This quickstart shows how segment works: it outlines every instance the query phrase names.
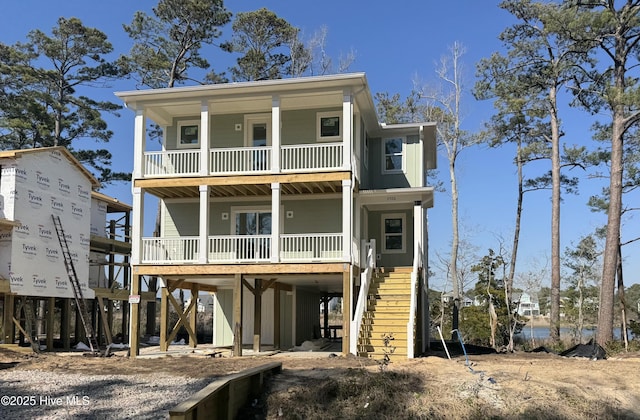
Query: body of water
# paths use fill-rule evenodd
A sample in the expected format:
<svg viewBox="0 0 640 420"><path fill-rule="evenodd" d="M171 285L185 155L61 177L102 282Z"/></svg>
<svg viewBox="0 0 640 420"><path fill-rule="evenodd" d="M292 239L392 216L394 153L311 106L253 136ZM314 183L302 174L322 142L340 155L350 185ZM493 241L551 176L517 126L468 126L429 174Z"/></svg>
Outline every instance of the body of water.
<svg viewBox="0 0 640 420"><path fill-rule="evenodd" d="M550 338L549 331L549 327L531 327L525 326L518 336L528 341L532 337L535 339L545 339ZM571 338L572 336L571 328L561 327L560 332L561 339L567 338ZM595 337L596 329L583 329L582 337L588 340L590 337ZM619 339L621 338L621 328L614 328L614 338ZM633 339L633 335L629 333L629 339Z"/></svg>

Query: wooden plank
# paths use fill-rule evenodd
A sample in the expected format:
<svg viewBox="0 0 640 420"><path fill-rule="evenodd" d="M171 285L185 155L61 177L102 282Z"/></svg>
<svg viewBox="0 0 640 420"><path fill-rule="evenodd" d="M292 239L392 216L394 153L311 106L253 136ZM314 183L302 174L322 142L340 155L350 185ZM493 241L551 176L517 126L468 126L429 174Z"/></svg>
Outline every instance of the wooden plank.
<svg viewBox="0 0 640 420"><path fill-rule="evenodd" d="M197 347L197 301L199 293L199 287L197 283L193 283L190 288L191 294L192 309L189 315L189 323L192 334L190 332L189 339L189 346L193 348Z"/></svg>
<svg viewBox="0 0 640 420"><path fill-rule="evenodd" d="M171 420L204 418L213 419L231 419L235 418L240 408L246 404L249 399L254 397L260 393L264 384L264 375L269 374L276 374L282 372L282 362L274 362L256 367L216 380L181 403L168 411Z"/></svg>
<svg viewBox="0 0 640 420"><path fill-rule="evenodd" d="M11 293L10 282L8 279L4 279L0 278L0 293L6 295Z"/></svg>
<svg viewBox="0 0 640 420"><path fill-rule="evenodd" d="M168 327L168 314L169 310L168 301L168 297L169 292L167 287L161 287L161 305L160 328L160 351L167 351L168 349L167 335Z"/></svg>
<svg viewBox="0 0 640 420"><path fill-rule="evenodd" d="M183 326L187 332L190 338L195 339L195 334L191 327L189 320L187 316L194 308L195 302L192 298L189 305L183 311L180 305L173 295L170 292L167 296L169 301L179 315L179 318L176 323L171 332L167 338L167 343L170 343L176 336L180 326Z"/></svg>
<svg viewBox="0 0 640 420"><path fill-rule="evenodd" d="M8 294L4 294L3 311L3 342L6 344L13 344L15 335L15 331L13 326L14 304L15 302L14 295Z"/></svg>
<svg viewBox="0 0 640 420"><path fill-rule="evenodd" d="M62 347L64 351L70 351L70 325L71 303L71 299L67 298L63 298L62 300L61 317L60 334L62 342Z"/></svg>
<svg viewBox="0 0 640 420"><path fill-rule="evenodd" d="M262 312L262 292L263 292L261 279L255 278L254 305L254 321L253 344L253 351L259 353L260 351L261 332L262 320L261 314Z"/></svg>
<svg viewBox="0 0 640 420"><path fill-rule="evenodd" d="M281 333L281 320L280 316L281 296L282 289L280 287L280 283L276 283L273 285L274 291L274 308L273 306L274 314L274 347L279 350L281 343L280 337Z"/></svg>
<svg viewBox="0 0 640 420"><path fill-rule="evenodd" d="M135 265L132 269L133 273L140 275L154 276L205 275L262 274L322 274L349 273L349 264L345 263L316 263L302 264L229 264L223 265L201 264L179 265Z"/></svg>
<svg viewBox="0 0 640 420"><path fill-rule="evenodd" d="M233 296L233 316L232 323L234 336L233 341L233 356L238 357L242 356L242 321L243 281L242 274L236 274L235 276Z"/></svg>
<svg viewBox="0 0 640 420"><path fill-rule="evenodd" d="M189 187L198 187L199 185L218 186L224 186L247 185L254 186L262 184L283 183L328 182L335 181L333 182L351 179L351 173L347 171L339 171L337 172L321 172L297 174L278 174L256 175L220 176L198 177L166 178L138 179L134 181L134 187L146 188Z"/></svg>
<svg viewBox="0 0 640 420"><path fill-rule="evenodd" d="M107 317L107 314L105 310L104 301L102 297L98 296L97 298L99 307L99 314L107 341L107 345L113 344L113 337L112 339L111 329L109 325L109 321ZM109 303L109 301L106 302Z"/></svg>
<svg viewBox="0 0 640 420"><path fill-rule="evenodd" d="M140 340L140 303L131 303L130 320L131 324L130 328L131 332L130 343L130 357L134 358L140 354L140 346L139 348ZM132 295L139 295L141 288L141 276L133 272L131 280L132 282Z"/></svg>
<svg viewBox="0 0 640 420"><path fill-rule="evenodd" d="M47 309L46 322L46 347L49 352L53 349L53 339L55 306L55 297L50 297L47 301L48 305Z"/></svg>

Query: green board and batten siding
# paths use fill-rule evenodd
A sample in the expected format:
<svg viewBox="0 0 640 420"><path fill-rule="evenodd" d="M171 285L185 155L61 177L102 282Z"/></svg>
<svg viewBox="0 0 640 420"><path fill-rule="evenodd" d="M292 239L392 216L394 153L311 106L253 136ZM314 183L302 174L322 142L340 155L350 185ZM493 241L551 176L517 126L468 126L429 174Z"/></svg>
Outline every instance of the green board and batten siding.
<svg viewBox="0 0 640 420"><path fill-rule="evenodd" d="M282 200L282 233L287 234L320 233L336 233L341 231L341 203L340 198L327 198L299 200ZM165 237L188 236L198 236L199 212L199 205L196 199L188 201L182 200L166 200L163 223L164 227L163 232ZM271 201L250 201L236 202L225 201L210 203L209 231L211 235L226 235L230 234L233 221L231 216L232 208L261 208L270 207ZM226 213L230 216L227 220L223 220L222 215ZM291 218L286 217L287 212L291 212Z"/></svg>

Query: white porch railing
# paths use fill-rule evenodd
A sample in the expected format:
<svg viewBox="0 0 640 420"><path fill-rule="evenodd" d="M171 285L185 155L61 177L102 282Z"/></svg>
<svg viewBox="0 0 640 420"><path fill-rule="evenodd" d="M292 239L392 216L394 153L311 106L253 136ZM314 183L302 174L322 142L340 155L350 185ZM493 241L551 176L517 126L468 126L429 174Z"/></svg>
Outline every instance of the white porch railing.
<svg viewBox="0 0 640 420"><path fill-rule="evenodd" d="M209 170L210 174L229 174L252 173L262 173L271 171L271 147L244 147L242 148L219 148L210 150L210 165Z"/></svg>
<svg viewBox="0 0 640 420"><path fill-rule="evenodd" d="M317 170L335 170L343 167L343 143L325 143L321 144L310 144L281 146L281 167L283 171L291 172Z"/></svg>
<svg viewBox="0 0 640 420"><path fill-rule="evenodd" d="M142 254L141 263L167 263L171 264L184 263L192 263L197 262L198 258L199 241L199 237L181 237L177 238L142 238Z"/></svg>
<svg viewBox="0 0 640 420"><path fill-rule="evenodd" d="M304 234L284 234L280 236L281 249L280 258L282 262L303 261L331 261L342 260L343 255L342 248L342 233L306 233Z"/></svg>
<svg viewBox="0 0 640 420"><path fill-rule="evenodd" d="M216 264L235 263L258 263L271 262L271 235L221 235L208 237L208 263ZM320 262L343 261L342 238L342 233L311 233L309 234L293 234L281 235L280 240L281 245L280 262ZM153 263L168 264L198 263L200 246L198 237L188 237L164 238L143 238L141 262L145 264Z"/></svg>
<svg viewBox="0 0 640 420"><path fill-rule="evenodd" d="M321 144L303 144L282 146L280 150L281 164L281 170L288 173L318 171L340 170L343 166L343 143L323 143ZM268 146L260 147L214 148L209 150L209 174L214 175L271 173L272 167L272 148ZM144 153L143 172L145 177L188 176L196 176L200 174L201 157L199 148L187 150L157 151Z"/></svg>
<svg viewBox="0 0 640 420"><path fill-rule="evenodd" d="M360 334L360 330L363 316L367 306L367 299L373 273L376 266L376 243L375 239L372 239L368 242L363 241L363 249L366 254L366 264L364 272L361 274L360 285L360 289L354 313L354 317L351 321L350 331L351 329L349 348L349 352L357 356L357 342Z"/></svg>
<svg viewBox="0 0 640 420"><path fill-rule="evenodd" d="M183 150L181 151L145 152L144 155L144 175L148 177L161 176L173 176L196 175L200 172L200 150Z"/></svg>
<svg viewBox="0 0 640 420"><path fill-rule="evenodd" d="M271 235L227 235L225 236L209 236L209 250L208 261L212 263L260 262L269 262L271 255Z"/></svg>

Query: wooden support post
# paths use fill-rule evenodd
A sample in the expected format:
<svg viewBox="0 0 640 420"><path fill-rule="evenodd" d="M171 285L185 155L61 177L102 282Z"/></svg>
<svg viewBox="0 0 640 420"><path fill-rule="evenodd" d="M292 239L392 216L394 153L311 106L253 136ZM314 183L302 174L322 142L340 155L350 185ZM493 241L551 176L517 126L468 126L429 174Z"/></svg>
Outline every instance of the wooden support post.
<svg viewBox="0 0 640 420"><path fill-rule="evenodd" d="M107 343L105 344L109 345L113 343L112 335L110 329L108 315L107 311L105 311L104 302L103 298L100 296L97 297L99 309L99 317L102 321L102 325ZM107 302L111 302L108 300L107 298Z"/></svg>
<svg viewBox="0 0 640 420"><path fill-rule="evenodd" d="M279 283L275 283L274 288L274 348L279 349L281 345L281 330L280 307L281 303L280 296L281 292Z"/></svg>
<svg viewBox="0 0 640 420"><path fill-rule="evenodd" d="M191 301L188 307L183 310L180 304L173 295L171 288L167 296L169 301L176 311L178 312L179 318L172 330L169 334L166 340L167 348L169 344L176 336L181 326L183 326L189 335L190 339L194 339L195 335L191 327L187 314L194 309L195 303L193 299Z"/></svg>
<svg viewBox="0 0 640 420"><path fill-rule="evenodd" d="M321 298L323 305L323 310L324 316L323 318L324 336L326 338L330 337L329 324L329 302L331 298L326 294Z"/></svg>
<svg viewBox="0 0 640 420"><path fill-rule="evenodd" d="M233 298L233 330L234 334L233 343L233 356L238 357L242 356L242 305L243 283L242 274L235 274Z"/></svg>
<svg viewBox="0 0 640 420"><path fill-rule="evenodd" d="M167 341L169 304L168 299L169 289L166 287L161 287L161 303L160 326L160 350L164 352L168 351L168 345Z"/></svg>
<svg viewBox="0 0 640 420"><path fill-rule="evenodd" d="M15 330L13 321L14 315L14 295L8 294L10 293L5 293L4 296L3 319L3 339L5 344L13 344L15 339Z"/></svg>
<svg viewBox="0 0 640 420"><path fill-rule="evenodd" d="M189 346L194 348L198 345L197 338L197 315L198 307L199 285L196 283L192 283L191 288L191 310L189 318L189 324L191 328L189 339Z"/></svg>
<svg viewBox="0 0 640 420"><path fill-rule="evenodd" d="M130 303L130 335L129 339L130 347L130 357L134 358L140 354L140 335L139 331L140 327L140 303ZM141 287L141 276L137 274L132 274L132 280L131 291L132 295L140 295Z"/></svg>
<svg viewBox="0 0 640 420"><path fill-rule="evenodd" d="M350 338L351 305L350 286L351 282L351 278L350 271L343 272L343 323L342 352L345 356L349 354Z"/></svg>
<svg viewBox="0 0 640 420"><path fill-rule="evenodd" d="M69 351L71 346L70 345L70 326L71 300L68 298L62 298L61 316L61 320L60 333L62 343L62 347L64 351Z"/></svg>
<svg viewBox="0 0 640 420"><path fill-rule="evenodd" d="M261 337L261 332L262 320L261 316L262 308L262 279L254 279L254 288L253 292L254 296L254 323L253 346L253 352L259 353L261 349L260 347Z"/></svg>
<svg viewBox="0 0 640 420"><path fill-rule="evenodd" d="M46 347L47 351L53 351L53 340L54 324L55 316L54 318L55 310L55 297L50 297L48 300L46 319Z"/></svg>

